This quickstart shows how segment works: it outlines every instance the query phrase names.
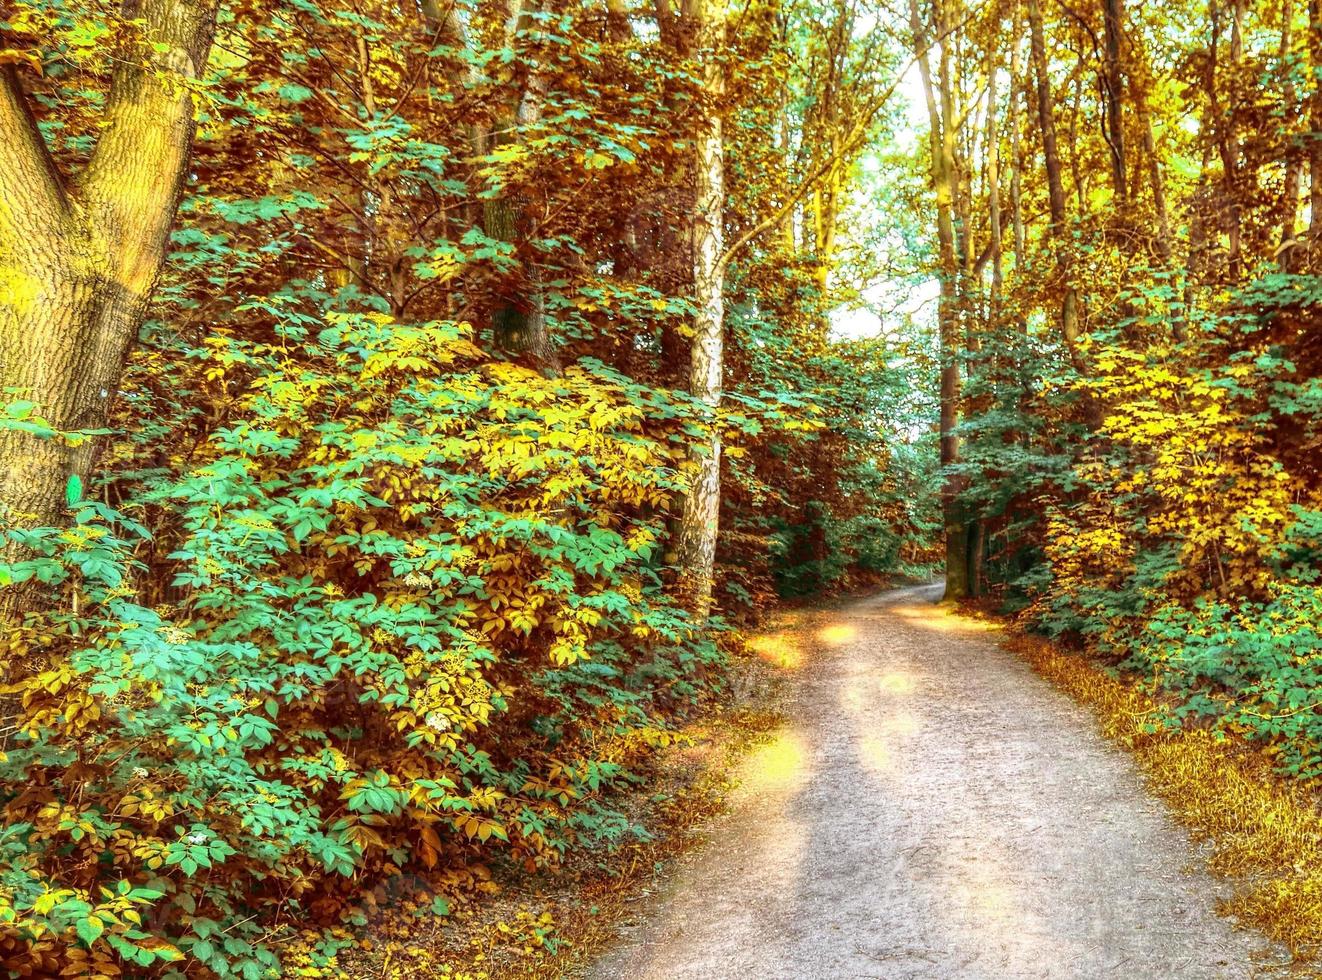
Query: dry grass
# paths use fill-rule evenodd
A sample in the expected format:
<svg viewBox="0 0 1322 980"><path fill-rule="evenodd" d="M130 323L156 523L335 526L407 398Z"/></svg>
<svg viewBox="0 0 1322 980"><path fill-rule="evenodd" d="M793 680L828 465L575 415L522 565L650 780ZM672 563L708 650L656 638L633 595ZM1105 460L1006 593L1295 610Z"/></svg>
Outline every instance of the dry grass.
<svg viewBox="0 0 1322 980"><path fill-rule="evenodd" d="M1159 707L1149 696L1102 672L1084 657L1063 651L1040 638L1016 635L1008 645L1039 674L1097 713L1105 736L1129 748L1146 776L1150 790L1164 801L1195 838L1212 846L1211 869L1235 881L1236 894L1219 909L1288 946L1300 959L1314 959L1322 949L1322 816L1311 793L1274 775L1264 755L1205 730L1164 730L1152 725Z"/></svg>

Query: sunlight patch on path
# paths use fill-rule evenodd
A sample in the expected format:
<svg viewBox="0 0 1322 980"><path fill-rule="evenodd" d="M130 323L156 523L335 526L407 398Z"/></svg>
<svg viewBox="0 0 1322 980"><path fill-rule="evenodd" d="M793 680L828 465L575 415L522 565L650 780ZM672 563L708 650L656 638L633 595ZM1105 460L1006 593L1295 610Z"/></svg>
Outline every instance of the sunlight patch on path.
<svg viewBox="0 0 1322 980"><path fill-rule="evenodd" d="M837 623L819 629L816 634L816 638L820 643L833 647L844 645L850 643L857 637L858 631L856 627L849 624Z"/></svg>
<svg viewBox="0 0 1322 980"><path fill-rule="evenodd" d="M779 668L787 670L795 670L802 666L804 655L802 646L796 634L786 631L753 637L747 641L748 648L765 661Z"/></svg>
<svg viewBox="0 0 1322 980"><path fill-rule="evenodd" d="M926 630L947 633L992 633L1001 631L1001 626L994 622L961 617L946 607L930 605L923 606L905 605L897 605L889 608L889 612Z"/></svg>
<svg viewBox="0 0 1322 980"><path fill-rule="evenodd" d="M779 793L791 793L801 788L808 780L810 775L807 764L803 740L793 732L786 730L779 733L769 742L752 750L740 768L741 789L758 794Z"/></svg>

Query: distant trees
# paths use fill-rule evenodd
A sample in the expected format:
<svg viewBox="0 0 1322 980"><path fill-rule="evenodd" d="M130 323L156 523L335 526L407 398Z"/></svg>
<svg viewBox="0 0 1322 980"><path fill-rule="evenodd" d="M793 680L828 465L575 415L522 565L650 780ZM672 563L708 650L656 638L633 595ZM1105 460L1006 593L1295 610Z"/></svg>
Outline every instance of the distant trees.
<svg viewBox="0 0 1322 980"><path fill-rule="evenodd" d="M1313 649L1316 626L1301 626L1320 606L1322 507L1319 284L1322 279L1322 130L1318 4L1179 1L1148 7L1109 0L1078 4L1007 0L967 9L946 0L913 0L907 17L924 84L930 138L908 168L927 177L925 269L938 281L947 576L950 597L992 588L1047 631L1074 635L1147 674L1191 712L1271 744L1291 773L1318 775L1315 706L1322 677L1289 649Z"/></svg>

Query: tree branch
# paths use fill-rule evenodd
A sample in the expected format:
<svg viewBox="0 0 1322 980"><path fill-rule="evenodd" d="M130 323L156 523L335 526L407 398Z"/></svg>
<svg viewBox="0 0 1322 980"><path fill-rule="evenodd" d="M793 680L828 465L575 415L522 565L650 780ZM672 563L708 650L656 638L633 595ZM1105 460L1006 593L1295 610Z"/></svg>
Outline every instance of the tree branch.
<svg viewBox="0 0 1322 980"><path fill-rule="evenodd" d="M118 282L136 294L145 294L152 286L185 179L195 126L192 87L204 71L211 40L217 0L131 0L125 7L125 17L142 21L142 36L129 42L113 78L105 112L106 124L83 179L86 209L103 239Z"/></svg>
<svg viewBox="0 0 1322 980"><path fill-rule="evenodd" d="M0 252L21 247L22 240L35 228L54 228L67 212L68 202L63 183L29 106L13 64L0 66Z"/></svg>
<svg viewBox="0 0 1322 980"><path fill-rule="evenodd" d="M933 48L971 22L981 9L980 5L962 19L910 57L885 90L868 105L844 139L840 141L835 150L804 179L786 202L769 217L742 234L724 251L718 263L718 270L723 271L739 250L764 233L777 227L813 189L818 181L827 175L866 140L877 116L890 100L903 78L912 67Z"/></svg>

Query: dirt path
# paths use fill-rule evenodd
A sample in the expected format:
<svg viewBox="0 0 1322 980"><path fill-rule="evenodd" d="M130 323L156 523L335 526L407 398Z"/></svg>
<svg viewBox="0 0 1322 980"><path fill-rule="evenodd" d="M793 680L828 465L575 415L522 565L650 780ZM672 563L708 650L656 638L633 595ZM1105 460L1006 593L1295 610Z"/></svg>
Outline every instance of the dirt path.
<svg viewBox="0 0 1322 980"><path fill-rule="evenodd" d="M999 646L990 626L952 616L932 604L940 590L924 587L893 592L811 617L797 632L769 642L764 650L793 673L786 728L745 762L731 813L710 829L711 843L685 859L663 893L650 898L651 915L587 974L593 980L743 980L839 978L1243 978L1281 954L1212 912L1224 887L1198 870L1194 848L1145 792L1128 757L1102 740L1089 716Z"/></svg>

